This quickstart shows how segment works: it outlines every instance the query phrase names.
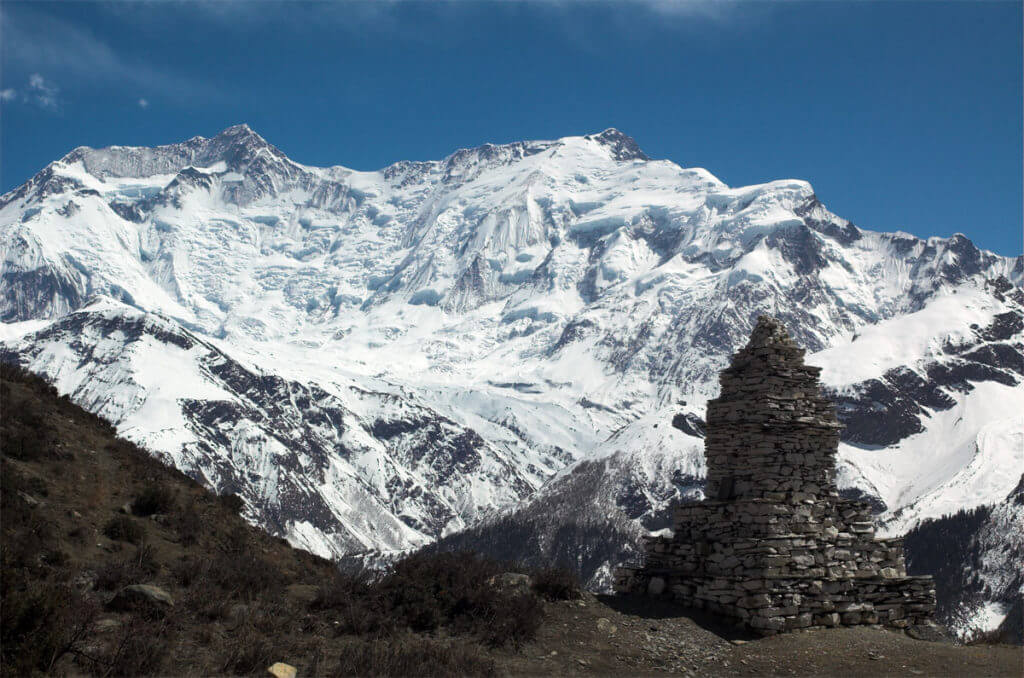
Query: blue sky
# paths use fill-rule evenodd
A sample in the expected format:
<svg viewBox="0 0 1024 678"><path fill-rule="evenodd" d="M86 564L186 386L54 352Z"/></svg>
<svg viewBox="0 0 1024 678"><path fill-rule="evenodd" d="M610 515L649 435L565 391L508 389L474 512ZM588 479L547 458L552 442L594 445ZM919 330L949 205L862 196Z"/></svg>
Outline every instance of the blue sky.
<svg viewBox="0 0 1024 678"><path fill-rule="evenodd" d="M811 180L820 198L835 212L866 228L907 231L923 236L965 233L981 246L1008 255L1020 254L1022 225L1022 4L1018 2L633 2L614 4L564 0L549 1L320 3L226 2L3 3L0 190L7 191L77 145L155 145L213 133L244 121L298 162L375 169L402 159L438 159L463 146L596 132L614 126L633 136L648 154L687 166L704 166L732 186L793 177Z"/></svg>

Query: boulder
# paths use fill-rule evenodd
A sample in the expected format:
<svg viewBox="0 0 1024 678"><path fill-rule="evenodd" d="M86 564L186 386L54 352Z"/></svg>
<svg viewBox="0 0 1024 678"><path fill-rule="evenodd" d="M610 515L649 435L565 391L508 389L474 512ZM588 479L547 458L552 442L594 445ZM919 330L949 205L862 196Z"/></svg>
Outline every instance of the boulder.
<svg viewBox="0 0 1024 678"><path fill-rule="evenodd" d="M532 586L532 581L531 577L525 574L511 572L507 572L491 577L488 581L489 584L502 592L511 593L515 595L524 595L530 593Z"/></svg>
<svg viewBox="0 0 1024 678"><path fill-rule="evenodd" d="M167 591L157 586L149 584L135 584L124 587L118 591L110 602L109 607L116 610L123 610L141 607L162 611L174 605L173 599Z"/></svg>
<svg viewBox="0 0 1024 678"><path fill-rule="evenodd" d="M42 501L22 491L18 491L18 494L25 502L29 506L34 508L42 504Z"/></svg>
<svg viewBox="0 0 1024 678"><path fill-rule="evenodd" d="M296 678L297 674L297 670L295 667L282 662L277 662L266 669L268 674L277 678Z"/></svg>
<svg viewBox="0 0 1024 678"><path fill-rule="evenodd" d="M648 594L653 595L660 595L665 591L666 585L665 579L661 577L652 577L648 584Z"/></svg>
<svg viewBox="0 0 1024 678"><path fill-rule="evenodd" d="M949 634L940 626L932 622L923 623L910 626L907 630L907 635L915 639L930 642L946 642L950 640Z"/></svg>

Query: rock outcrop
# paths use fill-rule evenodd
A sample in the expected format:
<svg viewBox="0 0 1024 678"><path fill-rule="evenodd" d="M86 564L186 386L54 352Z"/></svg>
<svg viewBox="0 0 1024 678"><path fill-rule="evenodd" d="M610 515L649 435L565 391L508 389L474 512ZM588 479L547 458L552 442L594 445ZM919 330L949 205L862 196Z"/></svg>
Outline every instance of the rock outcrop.
<svg viewBox="0 0 1024 678"><path fill-rule="evenodd" d="M839 499L834 468L840 429L832 403L821 395L818 380L820 368L804 365L804 353L776 320L761 316L748 343L720 375L721 396L708 402L705 452L707 463L706 500L677 507L673 535L646 537L644 567L618 569L616 590L669 596L685 604L730 618L764 634L818 626L881 624L903 628L928 620L936 608L933 579L907 576L901 539L875 539L869 503Z"/></svg>

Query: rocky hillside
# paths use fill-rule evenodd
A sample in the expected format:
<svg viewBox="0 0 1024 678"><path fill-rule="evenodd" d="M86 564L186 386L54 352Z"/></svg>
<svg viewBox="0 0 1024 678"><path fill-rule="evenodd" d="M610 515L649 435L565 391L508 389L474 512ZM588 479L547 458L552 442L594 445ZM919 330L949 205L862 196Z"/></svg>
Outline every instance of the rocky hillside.
<svg viewBox="0 0 1024 678"><path fill-rule="evenodd" d="M242 504L234 495L217 496L113 433L111 426L68 401L37 377L0 366L0 472L3 520L0 526L0 674L5 675L265 675L272 666L278 675L320 676L613 675L661 675L667 668L691 674L750 674L821 675L841 666L846 675L876 675L901 672L1013 675L1019 652L1003 646L960 647L867 628L854 634L836 631L765 641L739 637L681 609L647 600L601 597L579 592L564 574L552 569L511 568L471 554L410 557L373 580L341 574L328 562L250 526L237 513Z"/></svg>
<svg viewBox="0 0 1024 678"><path fill-rule="evenodd" d="M235 495L216 495L129 442L116 437L110 425L61 397L37 376L0 365L2 481L0 657L2 675L267 675L266 669L279 662L298 668L301 675L493 675L507 643L511 652L533 639L544 618L544 600L580 596L571 578L549 569L525 574L505 574L502 565L473 555L408 558L374 579L342 575L332 563L247 524L238 514L243 502ZM526 586L504 589L502 575Z"/></svg>
<svg viewBox="0 0 1024 678"><path fill-rule="evenodd" d="M1004 502L993 507L985 506L922 522L907 534L908 567L912 572L932 574L935 578L940 607L937 615L950 627L969 637L978 629L969 622L974 619L986 619L988 635L1004 641L1024 645L1024 619L1022 615L1024 576L1020 564L1024 559L1024 474L1019 484Z"/></svg>

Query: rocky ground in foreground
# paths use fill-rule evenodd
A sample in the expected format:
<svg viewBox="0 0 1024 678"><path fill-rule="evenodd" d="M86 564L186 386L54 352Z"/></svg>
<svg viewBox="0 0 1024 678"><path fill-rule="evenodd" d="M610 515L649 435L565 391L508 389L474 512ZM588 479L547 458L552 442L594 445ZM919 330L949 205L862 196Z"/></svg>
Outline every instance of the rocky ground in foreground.
<svg viewBox="0 0 1024 678"><path fill-rule="evenodd" d="M874 627L858 627L818 630L758 638L722 626L696 612L644 598L585 595L582 600L551 603L546 607L547 617L535 641L516 653L503 653L498 664L511 675L562 675L817 676L1020 676L1024 670L1024 649L1007 645L956 645L936 634L929 639L916 639L904 633Z"/></svg>
<svg viewBox="0 0 1024 678"><path fill-rule="evenodd" d="M216 497L191 480L115 436L112 427L61 397L38 377L0 365L0 513L0 597L0 673L4 675L264 675L277 661L280 675L318 676L581 675L960 675L1021 675L1021 648L995 645L958 646L870 628L841 629L754 639L672 605L648 599L601 597L579 592L558 570L533 570L530 577L507 573L508 566L469 554L420 554L394 565L378 579L342 574L329 562L297 549L246 524L233 497Z"/></svg>

